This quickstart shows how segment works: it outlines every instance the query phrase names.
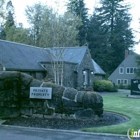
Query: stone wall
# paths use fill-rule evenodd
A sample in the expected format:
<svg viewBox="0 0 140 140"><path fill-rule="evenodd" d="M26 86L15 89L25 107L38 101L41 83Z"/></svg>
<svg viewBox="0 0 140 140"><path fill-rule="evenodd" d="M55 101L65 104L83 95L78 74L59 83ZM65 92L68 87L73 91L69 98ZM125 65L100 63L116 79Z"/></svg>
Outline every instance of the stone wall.
<svg viewBox="0 0 140 140"><path fill-rule="evenodd" d="M34 78L40 80L44 79L46 77L46 73L48 72L44 71L28 71L24 72L26 71L20 71L27 74L28 74Z"/></svg>
<svg viewBox="0 0 140 140"><path fill-rule="evenodd" d="M3 70L3 66L0 62L0 71L2 71Z"/></svg>
<svg viewBox="0 0 140 140"><path fill-rule="evenodd" d="M63 68L64 66L63 71L64 74L63 79L63 85L66 87L73 87L74 89L75 85L75 80L78 80L76 79L75 79L74 74L74 70L76 66L76 64L67 62L64 62L64 64ZM45 63L47 64L44 64L47 70L47 77L49 77L54 83L54 73L52 67L53 64L49 63Z"/></svg>
<svg viewBox="0 0 140 140"><path fill-rule="evenodd" d="M77 88L75 86L75 80L77 80L77 79L74 75L74 70L76 66L74 63L64 63L64 86L69 87Z"/></svg>
<svg viewBox="0 0 140 140"><path fill-rule="evenodd" d="M78 91L72 88L68 88L61 86L56 85L52 83L40 81L24 73L16 72L9 72L4 71L0 72L0 117L3 118L11 118L23 115L31 116L35 114L40 114L44 116L47 115L53 115L57 113L62 114L66 114L68 115L73 114L76 116L81 116L81 114L85 114L89 116L93 116L96 115L101 116L103 112L103 100L101 96L97 93L93 92ZM39 86L46 87L51 87L52 89L52 99L44 100L46 99L30 99L29 97L30 87L41 87Z"/></svg>
<svg viewBox="0 0 140 140"><path fill-rule="evenodd" d="M94 69L92 59L89 51L87 49L87 52L85 54L84 58L83 58L81 63L79 64L81 65L78 64L66 62L64 62L64 76L63 78L64 82L64 86L68 87L72 87L78 90L92 90L93 88L94 76L95 75L90 73L94 71ZM47 75L53 82L54 80L54 74L52 68L52 64L50 63L44 63L46 62L42 63L45 67L47 70ZM87 86L85 87L87 88L84 88L83 73L84 70L88 70L88 81L89 81ZM77 72L75 71L76 69L77 67Z"/></svg>

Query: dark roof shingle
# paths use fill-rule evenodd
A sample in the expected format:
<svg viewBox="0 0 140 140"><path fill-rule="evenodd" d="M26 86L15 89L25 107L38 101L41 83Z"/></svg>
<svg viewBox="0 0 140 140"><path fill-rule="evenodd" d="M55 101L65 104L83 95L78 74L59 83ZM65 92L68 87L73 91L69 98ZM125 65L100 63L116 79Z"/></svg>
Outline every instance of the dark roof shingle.
<svg viewBox="0 0 140 140"><path fill-rule="evenodd" d="M87 50L87 47L83 46L85 47L63 47L63 48L61 47L49 48L50 55L51 53L52 55L51 59L54 61L54 60L58 61L62 61L62 60L66 62L77 63L75 64L80 64L83 59L85 54Z"/></svg>
<svg viewBox="0 0 140 140"><path fill-rule="evenodd" d="M8 41L2 40L0 40L0 62L6 69L7 70L12 70L31 71L45 71L43 67L42 67L40 63L43 62L59 61L63 61L78 64L77 66L79 66L84 58L86 52L88 48L89 47L83 46L85 47L66 47L46 48L42 48L29 45L22 44ZM95 74L102 74L104 75L105 73L100 67L93 59L93 65L95 70Z"/></svg>
<svg viewBox="0 0 140 140"><path fill-rule="evenodd" d="M1 40L0 41L0 63L8 70L25 70L40 71L44 70L39 63L41 61L49 61L49 60L46 53L44 49L41 48L28 45L17 43Z"/></svg>
<svg viewBox="0 0 140 140"><path fill-rule="evenodd" d="M93 64L94 68L94 74L105 75L106 75L106 74L102 68L92 59Z"/></svg>

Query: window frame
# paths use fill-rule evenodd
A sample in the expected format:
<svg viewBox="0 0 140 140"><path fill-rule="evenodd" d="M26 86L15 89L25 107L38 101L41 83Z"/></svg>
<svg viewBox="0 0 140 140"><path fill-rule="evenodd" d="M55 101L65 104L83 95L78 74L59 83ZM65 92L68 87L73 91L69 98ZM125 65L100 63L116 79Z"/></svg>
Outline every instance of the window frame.
<svg viewBox="0 0 140 140"><path fill-rule="evenodd" d="M124 74L124 67L119 67L119 74ZM121 71L122 68L122 73Z"/></svg>
<svg viewBox="0 0 140 140"><path fill-rule="evenodd" d="M118 85L122 84L123 85L125 86L128 85L128 79L117 79L117 86ZM119 80L121 82L118 83ZM125 82L126 80L126 84Z"/></svg>
<svg viewBox="0 0 140 140"><path fill-rule="evenodd" d="M135 69L139 69L136 67L126 67L126 74L135 74ZM131 70L132 68L133 70L132 71L134 72L131 72ZM129 73L128 71L129 69Z"/></svg>

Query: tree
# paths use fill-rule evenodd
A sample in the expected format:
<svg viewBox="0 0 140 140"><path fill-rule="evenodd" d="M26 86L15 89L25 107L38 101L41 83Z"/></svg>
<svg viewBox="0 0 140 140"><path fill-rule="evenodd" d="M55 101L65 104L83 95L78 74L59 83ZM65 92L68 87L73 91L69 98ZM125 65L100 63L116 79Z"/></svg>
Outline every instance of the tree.
<svg viewBox="0 0 140 140"><path fill-rule="evenodd" d="M26 10L26 14L30 25L29 29L30 31L30 35L33 39L34 43L33 45L43 47L50 47L69 46L74 45L72 46L78 45L78 41L76 39L78 35L78 31L76 28L76 27L81 25L79 18L69 13L65 13L64 15L59 15L50 8L46 6L41 4L42 3L38 3L30 7L28 6Z"/></svg>
<svg viewBox="0 0 140 140"><path fill-rule="evenodd" d="M52 29L53 41L54 42L53 47L53 53L51 53L52 59L50 60L54 60L52 62L52 67L54 74L55 83L62 86L63 85L64 71L64 63L65 65L64 59L66 51L65 52L65 47L78 45L77 38L79 31L78 33L77 27L81 25L81 23L78 17L76 17L70 13L68 12L63 15L64 16L60 16L57 18L57 22L50 24L53 25L51 29ZM55 47L56 46L58 47Z"/></svg>
<svg viewBox="0 0 140 140"><path fill-rule="evenodd" d="M30 44L30 38L28 34L28 30L23 28L22 25L20 24L21 26L17 26L15 20L14 8L11 0L7 2L5 16L4 14L4 19L5 23L3 23L3 25L1 27L1 31L0 38L6 40L17 42L21 43Z"/></svg>
<svg viewBox="0 0 140 140"><path fill-rule="evenodd" d="M50 50L50 54L52 62L51 61L52 68L54 75L54 82L57 84L62 86L63 85L64 71L64 66L65 62L64 61L65 51L65 47L78 45L78 43L76 39L78 35L78 31L76 27L80 26L81 23L78 17L76 17L70 13L68 12L63 15L64 16L59 16L57 17L55 22L53 21L51 23L51 31L52 39L53 45L52 43L53 48L51 52ZM53 19L54 21L54 18L52 18Z"/></svg>
<svg viewBox="0 0 140 140"><path fill-rule="evenodd" d="M135 61L137 64L137 69L134 71L137 76L140 77L140 55L136 55L135 60Z"/></svg>
<svg viewBox="0 0 140 140"><path fill-rule="evenodd" d="M82 25L79 27L77 27L79 31L79 35L78 38L80 46L86 45L87 43L86 39L87 37L87 33L88 17L88 10L89 9L85 8L85 4L83 0L69 0L69 2L67 6L68 11L72 13L73 15L78 16L81 20L82 21Z"/></svg>
<svg viewBox="0 0 140 140"><path fill-rule="evenodd" d="M135 60L137 64L137 68L138 67L135 72L135 73L139 78L140 76L140 55L138 55L140 54L136 55ZM140 43L140 39L137 43L139 44ZM139 25L140 23L140 18L139 20Z"/></svg>
<svg viewBox="0 0 140 140"><path fill-rule="evenodd" d="M3 0L1 0L0 3L0 17L1 19L4 15L4 13L3 8L4 10L3 6L5 1Z"/></svg>
<svg viewBox="0 0 140 140"><path fill-rule="evenodd" d="M130 27L131 17L128 11L129 11L129 5L123 3L123 0L100 0L101 6L97 8L95 8L95 11L92 17L91 17L88 29L88 41L92 56L99 65L104 68L105 71L109 74L111 74L121 62L124 58L124 51L129 48L132 48L134 44L133 37L132 29Z"/></svg>
<svg viewBox="0 0 140 140"><path fill-rule="evenodd" d="M48 55L49 57L50 55L52 69L54 73L54 83L61 85L63 85L63 78L64 72L63 74L64 62L64 47L70 46L74 46L78 45L79 42L77 40L78 35L79 31L78 31L77 27L81 26L81 20L76 16L68 12L67 12L63 15L59 15L58 16L57 11L53 11L52 8L48 8L48 7L41 4L42 3L38 3L30 7L27 7L26 12L27 17L30 24L31 25L29 29L30 29L30 35L32 38L34 43L33 45L41 47L53 47L53 54L51 50Z"/></svg>
<svg viewBox="0 0 140 140"><path fill-rule="evenodd" d="M5 0L1 0L0 3L0 38L2 38L3 34L3 28L4 14L4 6Z"/></svg>
<svg viewBox="0 0 140 140"><path fill-rule="evenodd" d="M8 39L6 37L11 31L15 26L14 15L14 8L12 4L11 0L7 2L6 8L7 12L6 10L5 21L6 21L2 26L1 30L1 34L0 38L3 39ZM12 33L11 36L13 35Z"/></svg>
<svg viewBox="0 0 140 140"><path fill-rule="evenodd" d="M75 46L79 45L79 44L77 40L78 34L79 32L76 27L80 26L81 24L81 22L79 18L75 16L68 12L61 16L55 15L54 14L52 19L50 22L50 28L48 29L50 32L50 33L52 40L52 45L50 46L55 47L62 47Z"/></svg>
<svg viewBox="0 0 140 140"><path fill-rule="evenodd" d="M11 27L7 35L6 36L6 40L7 40L20 43L27 44L31 45L32 44L32 40L30 36L29 37L29 33L28 29L26 29L22 27L18 27L12 26L14 27Z"/></svg>
<svg viewBox="0 0 140 140"><path fill-rule="evenodd" d="M45 9L45 5L44 7L41 3L36 3L38 4L34 4L33 6L27 6L26 10L26 14L28 21L30 25L30 29L28 30L30 30L30 34L33 40L33 44L31 45L40 46L39 42L41 37L41 35L40 31L42 27L42 23L43 15Z"/></svg>

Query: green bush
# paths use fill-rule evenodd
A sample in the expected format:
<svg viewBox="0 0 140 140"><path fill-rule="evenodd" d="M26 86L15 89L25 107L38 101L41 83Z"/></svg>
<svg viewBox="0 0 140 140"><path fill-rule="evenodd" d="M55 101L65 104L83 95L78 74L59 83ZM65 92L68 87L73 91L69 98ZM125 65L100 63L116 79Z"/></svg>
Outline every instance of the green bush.
<svg viewBox="0 0 140 140"><path fill-rule="evenodd" d="M131 85L127 85L126 89L130 89L129 90L131 89Z"/></svg>
<svg viewBox="0 0 140 140"><path fill-rule="evenodd" d="M113 92L117 92L118 91L114 86L112 82L107 80L96 80L94 83L93 87L95 91L100 91L100 92L104 91Z"/></svg>
<svg viewBox="0 0 140 140"><path fill-rule="evenodd" d="M129 89L130 90L131 89L131 85L123 85L122 83L118 85L117 84L117 88L122 89Z"/></svg>
<svg viewBox="0 0 140 140"><path fill-rule="evenodd" d="M125 89L125 87L121 82L117 87L120 89Z"/></svg>

